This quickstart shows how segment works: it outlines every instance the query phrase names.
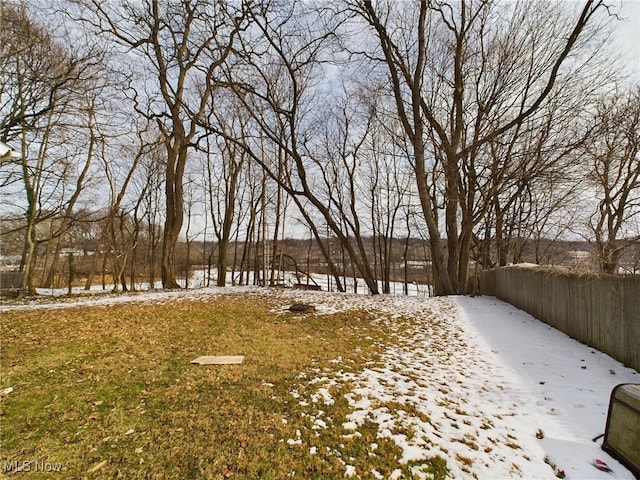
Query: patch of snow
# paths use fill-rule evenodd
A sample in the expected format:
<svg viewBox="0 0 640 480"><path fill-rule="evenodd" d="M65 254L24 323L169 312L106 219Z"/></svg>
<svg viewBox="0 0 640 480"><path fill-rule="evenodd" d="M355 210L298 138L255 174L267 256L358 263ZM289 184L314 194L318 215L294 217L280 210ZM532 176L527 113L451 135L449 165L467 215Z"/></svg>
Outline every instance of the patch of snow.
<svg viewBox="0 0 640 480"><path fill-rule="evenodd" d="M357 430L358 426L359 425L355 422L344 422L342 425L345 430Z"/></svg>
<svg viewBox="0 0 640 480"><path fill-rule="evenodd" d="M464 297L421 299L402 297L375 297L368 300L369 309L411 318L409 325L391 339L376 365L357 373L333 372L335 380L353 386L345 396L352 410L342 425L350 439L367 420L378 425L378 438L389 438L402 449L401 463L414 462L438 455L445 458L453 478L468 478L473 472L481 478L556 478L556 471L563 470L567 478L633 478L630 472L604 452L590 440L604 430L611 389L619 383L640 381L638 374L603 354L572 339L509 305L491 297L474 298ZM613 473L602 473L591 465L594 458L600 458L612 465ZM325 371L323 376L309 384L320 385L319 392L331 380ZM389 402L411 406L392 411L385 407ZM349 308L361 308L356 297L350 296ZM425 476L418 464L412 470L420 479ZM399 478L402 472L396 469L390 478ZM538 431L544 431L544 438L536 438ZM548 463L555 463L555 472Z"/></svg>
<svg viewBox="0 0 640 480"><path fill-rule="evenodd" d="M350 465L346 465L346 469L344 475L346 477L351 477L356 475L356 470L355 466Z"/></svg>
<svg viewBox="0 0 640 480"><path fill-rule="evenodd" d="M389 477L390 480L396 480L400 479L402 475L402 471L399 469L395 469L391 474Z"/></svg>
<svg viewBox="0 0 640 480"><path fill-rule="evenodd" d="M326 422L321 419L315 419L314 424L312 428L315 429L326 429L327 427L327 426Z"/></svg>
<svg viewBox="0 0 640 480"><path fill-rule="evenodd" d="M379 479L384 479L384 476L379 472L375 469L371 469L371 472L374 477L374 478Z"/></svg>
<svg viewBox="0 0 640 480"><path fill-rule="evenodd" d="M332 405L336 402L335 401L329 392L328 389L323 387L323 388L318 389L317 393L311 396L313 402L315 403L322 399L323 403L326 405Z"/></svg>

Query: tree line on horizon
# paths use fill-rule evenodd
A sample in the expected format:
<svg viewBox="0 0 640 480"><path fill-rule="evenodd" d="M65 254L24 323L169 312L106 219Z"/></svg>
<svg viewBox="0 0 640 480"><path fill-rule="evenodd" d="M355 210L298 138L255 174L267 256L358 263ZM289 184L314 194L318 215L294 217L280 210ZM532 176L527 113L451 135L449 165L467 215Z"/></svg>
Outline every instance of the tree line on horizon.
<svg viewBox="0 0 640 480"><path fill-rule="evenodd" d="M334 238L353 271L376 295L399 247L393 239L417 237L425 240L435 294L467 293L478 270L500 266L519 258L523 243L552 239L583 238L593 244L601 273L617 273L623 253L640 242L640 84L629 76L610 39L619 21L615 6L601 0L576 3L519 1L437 0L404 2L257 0L222 2L211 0L53 0L47 4L18 0L0 4L0 140L21 152L18 158L2 157L0 167L2 238L20 242L21 295L35 294L36 284L50 284L64 249L85 234L110 253L107 268L119 279L136 254L158 264L163 288L179 288L179 246L200 237L216 242L215 268L224 273L230 264L231 244L262 242L272 260L278 256L280 243L293 228L314 239L330 273L339 281L339 262L325 239Z"/></svg>

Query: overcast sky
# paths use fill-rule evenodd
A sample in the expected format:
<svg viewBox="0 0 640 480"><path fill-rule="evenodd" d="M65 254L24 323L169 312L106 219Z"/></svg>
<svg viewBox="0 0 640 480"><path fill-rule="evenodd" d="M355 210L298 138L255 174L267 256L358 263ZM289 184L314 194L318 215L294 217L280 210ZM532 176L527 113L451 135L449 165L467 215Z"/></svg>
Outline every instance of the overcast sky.
<svg viewBox="0 0 640 480"><path fill-rule="evenodd" d="M615 35L619 40L625 56L629 58L629 67L633 69L636 78L640 81L640 0L621 0L620 14L625 20L618 22Z"/></svg>

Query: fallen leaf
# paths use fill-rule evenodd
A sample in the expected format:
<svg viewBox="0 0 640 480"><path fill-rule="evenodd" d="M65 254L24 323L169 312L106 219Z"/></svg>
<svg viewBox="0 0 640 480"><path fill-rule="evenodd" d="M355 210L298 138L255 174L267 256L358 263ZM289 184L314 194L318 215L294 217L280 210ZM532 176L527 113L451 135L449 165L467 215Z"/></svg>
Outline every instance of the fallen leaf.
<svg viewBox="0 0 640 480"><path fill-rule="evenodd" d="M100 462L92 467L91 469L87 470L87 473L93 473L99 470L108 464L108 460L103 460L105 461Z"/></svg>

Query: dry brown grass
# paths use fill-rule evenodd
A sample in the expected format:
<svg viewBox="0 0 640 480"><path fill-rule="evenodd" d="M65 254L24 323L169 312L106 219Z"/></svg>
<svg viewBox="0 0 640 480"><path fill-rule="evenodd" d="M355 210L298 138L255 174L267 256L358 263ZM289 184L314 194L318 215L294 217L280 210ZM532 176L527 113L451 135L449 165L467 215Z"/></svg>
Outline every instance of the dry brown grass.
<svg viewBox="0 0 640 480"><path fill-rule="evenodd" d="M345 466L325 448L310 456L307 448L293 447L286 442L302 429L303 437L313 434L305 428L304 411L291 395L292 389L303 388L298 373L331 366L329 361L339 356L350 359L353 369L376 357L376 344L386 336L381 324L372 325L369 314L358 312L321 316L273 312L273 299L237 296L163 303L147 303L2 313L1 387L13 386L13 392L3 398L1 416L2 439L0 457L5 470L31 462L18 477L51 478L52 473L36 472L37 465L62 468L61 478L284 478L293 471L305 478L342 477ZM355 464L396 465L398 449L382 443L377 460L370 459L363 441L349 444ZM189 361L201 355L246 355L243 365L215 366L192 366ZM340 428L323 432L323 443L338 446L343 441ZM337 401L332 413L337 418L348 413L347 402Z"/></svg>

